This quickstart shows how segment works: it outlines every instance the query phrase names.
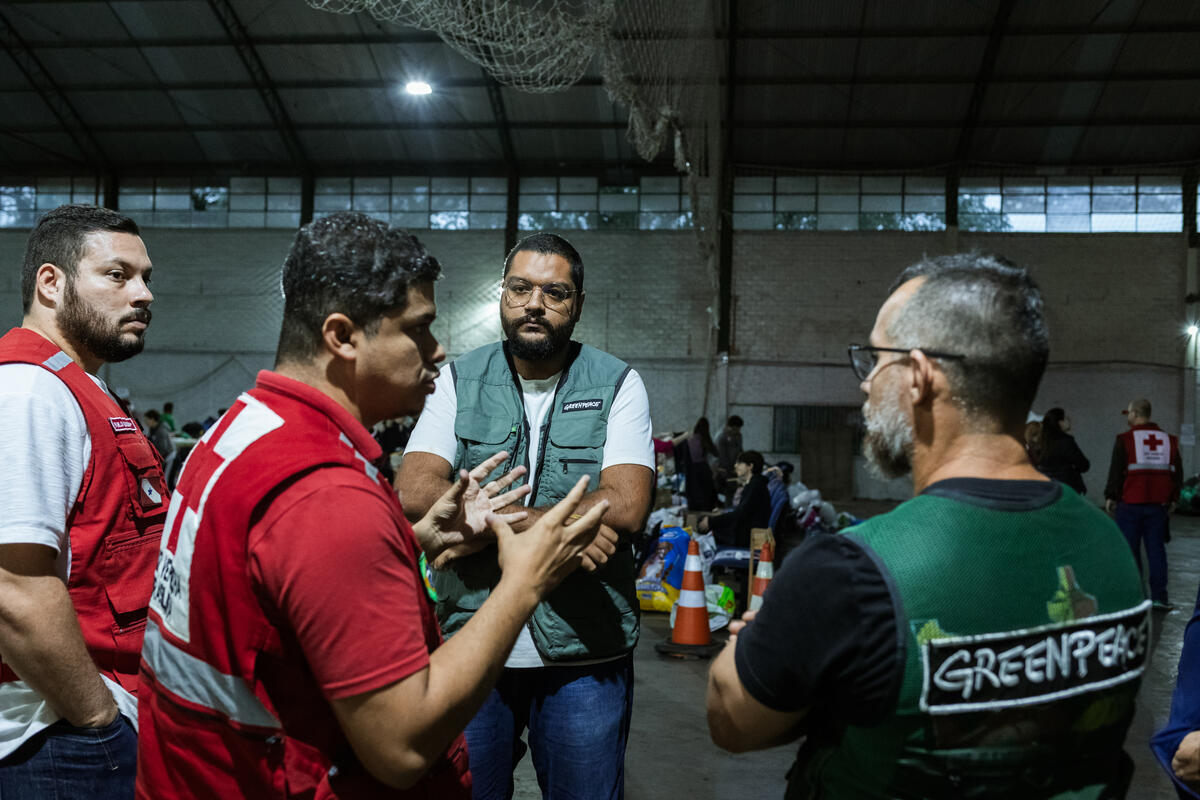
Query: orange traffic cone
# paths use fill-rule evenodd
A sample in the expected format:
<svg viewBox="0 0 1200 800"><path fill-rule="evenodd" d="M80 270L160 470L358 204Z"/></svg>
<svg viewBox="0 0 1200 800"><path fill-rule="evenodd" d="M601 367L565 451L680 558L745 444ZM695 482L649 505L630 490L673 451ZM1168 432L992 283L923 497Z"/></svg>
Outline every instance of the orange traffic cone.
<svg viewBox="0 0 1200 800"><path fill-rule="evenodd" d="M762 544L760 558L753 582L749 606L749 610L754 611L762 606L764 593L773 576L773 552L771 544L768 540Z"/></svg>
<svg viewBox="0 0 1200 800"><path fill-rule="evenodd" d="M687 657L707 658L720 649L722 645L712 643L710 633L701 560L697 541L693 538L689 544L679 599L675 611L675 621L671 639L659 642L655 649L661 654L682 658Z"/></svg>

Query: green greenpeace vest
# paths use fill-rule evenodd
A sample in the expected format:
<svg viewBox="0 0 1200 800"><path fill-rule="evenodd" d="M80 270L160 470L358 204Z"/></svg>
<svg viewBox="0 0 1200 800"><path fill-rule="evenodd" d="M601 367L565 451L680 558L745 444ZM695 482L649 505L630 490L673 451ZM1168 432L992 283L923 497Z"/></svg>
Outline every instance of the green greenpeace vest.
<svg viewBox="0 0 1200 800"><path fill-rule="evenodd" d="M609 412L619 388L630 368L618 359L592 347L573 343L541 431L540 454L530 506L547 507L562 500L582 475L591 475L590 489L596 489L601 471ZM639 633L638 605L634 589L635 569L631 547L626 543L596 572L574 571L538 605L528 627L541 655L552 661L603 658L628 652L635 646ZM530 466L529 427L524 414L523 395L505 345L497 342L466 353L451 364L457 397L455 432L458 444L453 469L470 469L497 452L506 449L510 457L484 483L520 465ZM496 549L492 548L455 561L449 569L434 571L438 616L444 633L450 637L478 610L500 578Z"/></svg>
<svg viewBox="0 0 1200 800"><path fill-rule="evenodd" d="M820 746L805 745L790 776L788 798L1122 798L1133 768L1122 747L1149 652L1150 615L1130 549L1111 519L1064 486L1055 502L1034 510L1006 510L955 496L939 496L934 489L852 529L851 534L881 568L902 617L905 665L897 707L888 719L873 727L849 726Z"/></svg>

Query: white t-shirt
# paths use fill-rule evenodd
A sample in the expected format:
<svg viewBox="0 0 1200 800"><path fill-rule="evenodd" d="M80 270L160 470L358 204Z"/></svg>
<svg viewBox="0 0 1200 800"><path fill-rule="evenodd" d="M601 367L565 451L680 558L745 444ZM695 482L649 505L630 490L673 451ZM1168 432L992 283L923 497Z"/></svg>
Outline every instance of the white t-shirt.
<svg viewBox="0 0 1200 800"><path fill-rule="evenodd" d="M36 543L56 549L56 570L65 583L70 573L70 544L66 521L78 495L91 454L90 436L82 411L64 382L40 366L24 364L0 364L0 463L5 465L6 480L0 482L0 543ZM0 759L16 749L21 743L60 719L40 696L23 681L0 683ZM136 701L133 695L103 675L122 713L137 725ZM88 375L103 391L109 391L101 378Z"/></svg>
<svg viewBox="0 0 1200 800"><path fill-rule="evenodd" d="M609 413L601 470L620 464L639 464L653 470L655 466L648 399L644 384L637 372L631 368L618 391ZM404 453L421 452L434 454L453 464L458 447L454 431L457 408L457 397L451 369L445 367L437 378L435 392L429 397L412 433ZM529 485L535 482L541 441L541 429L554 398L560 373L546 379L530 381L520 379L529 431ZM546 660L539 654L527 626L521 632L505 665L511 668L553 666L557 663ZM573 667L590 662L572 661Z"/></svg>

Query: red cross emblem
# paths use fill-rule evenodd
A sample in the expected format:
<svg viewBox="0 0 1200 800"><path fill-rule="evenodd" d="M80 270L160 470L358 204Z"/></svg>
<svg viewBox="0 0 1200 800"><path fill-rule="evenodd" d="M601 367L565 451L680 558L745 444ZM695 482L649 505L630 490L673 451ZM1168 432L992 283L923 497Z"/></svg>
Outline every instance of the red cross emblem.
<svg viewBox="0 0 1200 800"><path fill-rule="evenodd" d="M1163 445L1165 441L1152 434L1144 440L1145 445L1152 451L1156 451L1159 445Z"/></svg>

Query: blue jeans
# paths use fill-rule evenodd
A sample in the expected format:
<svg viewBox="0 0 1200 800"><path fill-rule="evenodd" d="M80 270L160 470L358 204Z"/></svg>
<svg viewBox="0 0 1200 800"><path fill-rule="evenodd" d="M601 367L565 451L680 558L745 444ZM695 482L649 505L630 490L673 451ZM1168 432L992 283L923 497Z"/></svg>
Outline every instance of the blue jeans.
<svg viewBox="0 0 1200 800"><path fill-rule="evenodd" d="M1165 505L1153 504L1133 504L1119 503L1116 509L1115 519L1131 548L1140 573L1142 569L1141 549L1144 542L1149 570L1149 580L1151 601L1167 603L1167 560L1165 548L1165 540L1168 523L1168 510Z"/></svg>
<svg viewBox="0 0 1200 800"><path fill-rule="evenodd" d="M132 725L121 715L114 722L104 728L77 728L62 720L35 735L14 752L0 761L0 799L7 800L127 800L133 799L136 770L137 738Z"/></svg>
<svg viewBox="0 0 1200 800"><path fill-rule="evenodd" d="M520 736L528 726L529 746L542 795L547 800L619 800L623 797L624 757L632 710L633 670L631 654L615 661L577 667L552 667L504 670L498 683L465 731L475 800L506 800L513 796L513 770L527 749Z"/></svg>

